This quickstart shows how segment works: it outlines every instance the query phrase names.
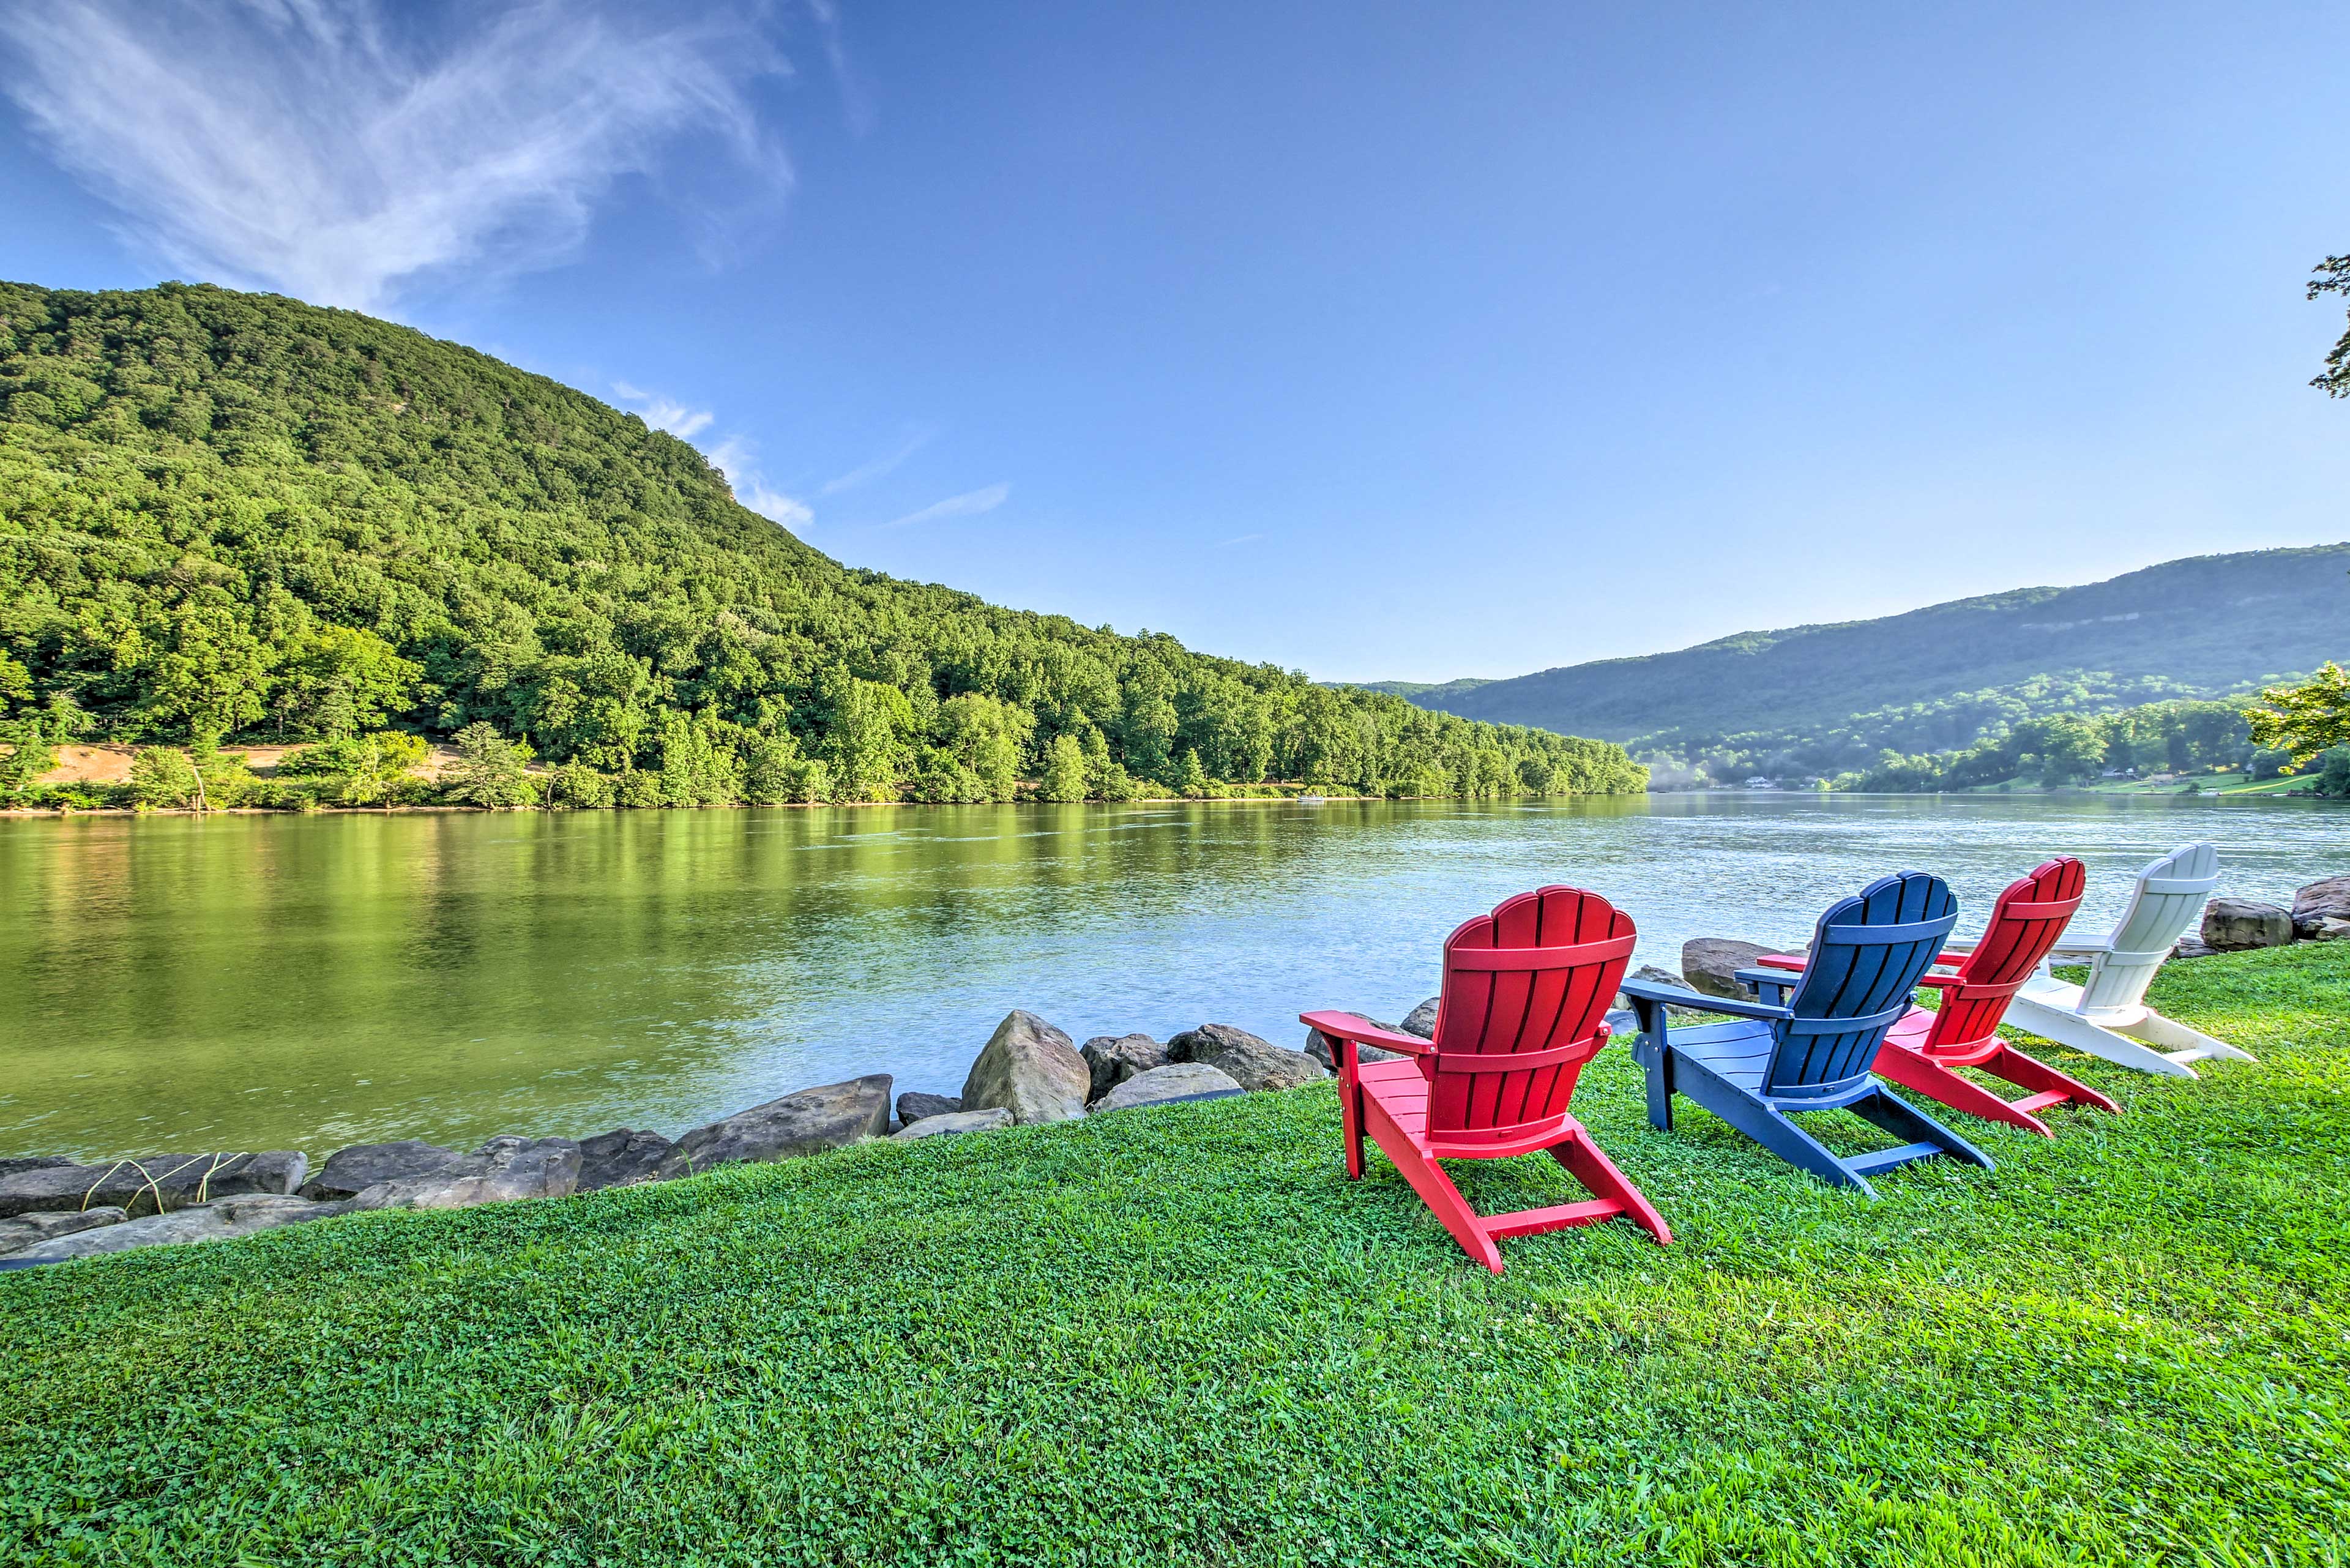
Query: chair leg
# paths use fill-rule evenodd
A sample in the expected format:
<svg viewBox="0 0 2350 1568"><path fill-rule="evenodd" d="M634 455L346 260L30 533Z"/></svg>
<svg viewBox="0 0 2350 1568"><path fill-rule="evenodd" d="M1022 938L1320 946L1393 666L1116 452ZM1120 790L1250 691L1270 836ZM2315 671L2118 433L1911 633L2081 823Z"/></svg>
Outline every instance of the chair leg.
<svg viewBox="0 0 2350 1568"><path fill-rule="evenodd" d="M1358 1079L1351 1072L1345 1074L1340 1087L1346 1170L1349 1180L1360 1180L1365 1174L1363 1096Z"/></svg>
<svg viewBox="0 0 2350 1568"><path fill-rule="evenodd" d="M1981 1070L2009 1081L2036 1096L2055 1095L2064 1102L2085 1105L2115 1114L2121 1112L2118 1105L2108 1096L2073 1077L2012 1047L2002 1044L1999 1052L1980 1064Z"/></svg>
<svg viewBox="0 0 2350 1568"><path fill-rule="evenodd" d="M2251 1054L2150 1011L2144 1020L2125 1032L2155 1045L2165 1059L2180 1067L2188 1061L2214 1057L2248 1062L2258 1061Z"/></svg>
<svg viewBox="0 0 2350 1568"><path fill-rule="evenodd" d="M1623 1203L1625 1217L1648 1231L1659 1244L1670 1244L1672 1236L1663 1218L1586 1133L1579 1129L1575 1136L1547 1150L1593 1196Z"/></svg>
<svg viewBox="0 0 2350 1568"><path fill-rule="evenodd" d="M1978 1118L2011 1124L2053 1138L2054 1133L2042 1120L1914 1050L1889 1042L1881 1048L1871 1069L1878 1076Z"/></svg>
<svg viewBox="0 0 2350 1568"><path fill-rule="evenodd" d="M1662 1131L1671 1131L1673 1085L1670 1053L1644 1035L1636 1048L1635 1057L1641 1062L1646 1074L1648 1115L1652 1127Z"/></svg>
<svg viewBox="0 0 2350 1568"><path fill-rule="evenodd" d="M2145 1044L2090 1023L2076 1013L2029 1002L2020 995L2011 1002L2007 1022L2016 1028L2117 1064L2154 1075L2194 1078L2199 1075L2182 1062L2176 1062Z"/></svg>
<svg viewBox="0 0 2350 1568"><path fill-rule="evenodd" d="M1382 1114L1367 1117L1371 1136L1442 1225L1470 1256L1499 1276L1504 1270L1498 1249L1475 1212L1434 1158L1426 1154Z"/></svg>
<svg viewBox="0 0 2350 1568"><path fill-rule="evenodd" d="M1853 1104L1849 1108L1866 1120L1898 1137L1938 1147L1953 1158L1989 1170L1997 1168L1991 1159L1965 1139L1891 1093L1880 1088L1869 1096Z"/></svg>

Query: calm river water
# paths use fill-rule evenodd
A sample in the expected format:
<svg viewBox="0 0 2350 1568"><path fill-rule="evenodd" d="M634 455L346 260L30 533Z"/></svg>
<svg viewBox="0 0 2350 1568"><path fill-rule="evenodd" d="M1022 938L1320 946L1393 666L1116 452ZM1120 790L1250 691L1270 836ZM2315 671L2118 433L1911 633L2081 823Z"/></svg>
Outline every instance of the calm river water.
<svg viewBox="0 0 2350 1568"><path fill-rule="evenodd" d="M677 1131L788 1090L879 1070L900 1087L951 1092L1000 1015L1026 1006L1076 1037L1228 1021L1294 1047L1300 1009L1339 1005L1392 1020L1434 990L1442 934L1510 893L1552 880L1596 888L1628 909L1642 929L1639 961L1677 967L1680 941L1699 933L1796 941L1825 902L1884 871L1920 866L1950 878L1972 929L2001 887L2050 852L2080 854L2092 867L2084 928L2110 919L2137 866L2181 841L2208 836L2223 847L2223 892L2275 899L2315 877L2350 871L2350 813L2318 802L2112 798L1711 795L1519 805L1248 804L287 817L0 819L0 1156L304 1147L411 1136L468 1147L499 1131L583 1135L620 1125Z"/></svg>

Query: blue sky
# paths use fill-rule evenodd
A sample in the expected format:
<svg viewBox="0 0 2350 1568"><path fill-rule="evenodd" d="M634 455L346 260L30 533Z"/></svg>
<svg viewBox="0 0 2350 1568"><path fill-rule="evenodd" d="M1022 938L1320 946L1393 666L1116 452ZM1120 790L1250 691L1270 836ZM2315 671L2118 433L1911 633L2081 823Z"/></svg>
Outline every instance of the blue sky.
<svg viewBox="0 0 2350 1568"><path fill-rule="evenodd" d="M638 409L713 453L744 498L841 560L1338 680L1501 675L2037 583L2079 583L2178 556L2350 536L2350 408L2306 387L2344 319L2300 291L2314 262L2350 248L2350 169L2338 128L2350 10L2332 5L935 5L453 6L54 0L0 15L0 276L83 288L197 277L372 309Z"/></svg>

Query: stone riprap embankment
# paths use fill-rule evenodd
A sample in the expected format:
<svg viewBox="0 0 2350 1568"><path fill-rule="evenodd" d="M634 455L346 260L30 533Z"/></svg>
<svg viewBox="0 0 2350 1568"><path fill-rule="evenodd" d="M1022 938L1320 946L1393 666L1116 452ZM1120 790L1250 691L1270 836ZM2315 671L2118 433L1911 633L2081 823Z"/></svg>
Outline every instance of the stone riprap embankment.
<svg viewBox="0 0 2350 1568"><path fill-rule="evenodd" d="M799 1090L678 1135L625 1127L582 1139L501 1136L469 1152L411 1137L337 1149L313 1169L301 1151L228 1151L153 1156L86 1163L53 1157L0 1158L0 1268L23 1267L155 1245L224 1240L339 1214L396 1209L448 1209L584 1193L697 1174L721 1164L786 1160L879 1137L912 1142L1312 1082L1328 1075L1326 1064L1229 1025L1206 1023L1163 1045L1145 1033L1096 1037L1082 1049L1040 1016L1014 1010L977 1053L961 1097L910 1092L895 1096L887 1073Z"/></svg>

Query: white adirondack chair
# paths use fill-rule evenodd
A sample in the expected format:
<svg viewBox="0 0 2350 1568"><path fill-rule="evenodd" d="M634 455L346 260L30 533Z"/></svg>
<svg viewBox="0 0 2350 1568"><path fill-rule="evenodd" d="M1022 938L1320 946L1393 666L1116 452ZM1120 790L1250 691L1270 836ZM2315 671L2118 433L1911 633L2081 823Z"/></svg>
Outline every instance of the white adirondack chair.
<svg viewBox="0 0 2350 1568"><path fill-rule="evenodd" d="M2132 901L2110 937L2101 941L2060 940L2010 1004L2006 1022L2022 1030L2139 1071L2194 1078L2190 1062L2210 1058L2254 1061L2251 1054L2155 1012L2143 1000L2149 984L2180 937L2197 922L2219 878L2217 847L2207 842L2189 844L2150 863L2139 875ZM2049 972L2050 965L2085 962L2091 970L2085 985L2066 984Z"/></svg>

